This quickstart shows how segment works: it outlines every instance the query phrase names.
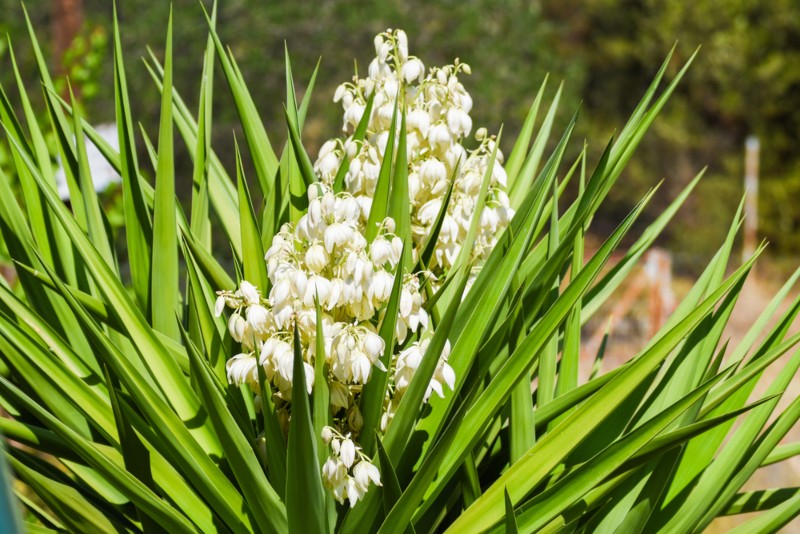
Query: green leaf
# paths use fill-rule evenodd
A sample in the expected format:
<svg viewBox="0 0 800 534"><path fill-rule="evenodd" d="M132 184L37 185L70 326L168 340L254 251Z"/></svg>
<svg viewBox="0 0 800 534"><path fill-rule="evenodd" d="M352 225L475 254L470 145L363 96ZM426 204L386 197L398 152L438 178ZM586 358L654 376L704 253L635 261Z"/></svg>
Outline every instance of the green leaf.
<svg viewBox="0 0 800 534"><path fill-rule="evenodd" d="M213 88L214 60L215 56L213 39L209 36L206 43L198 108L197 129L197 138L195 146L193 161L191 219L191 232L202 246L207 250L211 251L211 222L209 218L209 172L211 151ZM213 6L211 16L212 24L216 24L217 6L216 1Z"/></svg>
<svg viewBox="0 0 800 534"><path fill-rule="evenodd" d="M122 527L120 517L110 518L100 509L93 504L88 496L69 484L46 475L38 469L21 461L19 452L15 453L7 452L10 463L15 472L58 518L63 524L62 528L67 528L76 532L110 532ZM17 511L16 502L8 503L13 506L8 515L0 513L0 523L4 524L3 532L23 532L17 527L13 527L7 524L17 523L19 518ZM2 480L4 488L11 488L10 479L7 483L4 475ZM5 458L1 458L0 465L5 465Z"/></svg>
<svg viewBox="0 0 800 534"><path fill-rule="evenodd" d="M328 457L327 446L322 438L322 428L331 424L331 417L330 396L328 380L329 374L329 365L326 361L325 354L325 341L324 337L322 311L318 301L315 297L315 311L316 329L314 367L315 375L313 397L313 410L314 434L317 440L317 449L319 465L322 466Z"/></svg>
<svg viewBox="0 0 800 534"><path fill-rule="evenodd" d="M800 453L800 442L794 442L777 446L767 457L762 464L762 467L783 461L789 458L796 456Z"/></svg>
<svg viewBox="0 0 800 534"><path fill-rule="evenodd" d="M12 494L11 478L8 469L4 453L0 457L0 530L11 533L22 532L21 527L20 516L16 499ZM0 450L5 450L6 444L0 445ZM5 437L0 433L0 438Z"/></svg>
<svg viewBox="0 0 800 534"><path fill-rule="evenodd" d="M793 520L800 514L800 492L795 488L791 488L783 491L793 491L793 495L774 507L745 523L740 524L728 532L735 534L745 534L755 532L776 532ZM782 497L788 497L784 494L778 494Z"/></svg>
<svg viewBox="0 0 800 534"><path fill-rule="evenodd" d="M117 392L118 384L105 368L105 381L109 386L109 395L121 447L123 458L125 462L125 469L156 493L158 491L154 482L149 453L141 439L135 432L129 420L125 416L117 398ZM158 524L153 521L146 513L137 510L139 521L143 523L143 528L155 530Z"/></svg>
<svg viewBox="0 0 800 534"><path fill-rule="evenodd" d="M326 533L328 529L321 475L317 459L316 440L312 423L308 395L306 388L306 378L298 327L294 326L294 353L292 391L292 414L290 425L288 442L286 504L289 532L306 533Z"/></svg>
<svg viewBox="0 0 800 534"><path fill-rule="evenodd" d="M140 509L158 521L163 527L176 532L191 532L195 530L186 519L178 514L131 474L117 466L92 446L90 442L86 440L41 408L29 397L4 378L0 377L0 386L8 394L46 424L63 439L91 466L109 478Z"/></svg>
<svg viewBox="0 0 800 534"><path fill-rule="evenodd" d="M379 437L376 436L375 440L377 445L377 455L380 465L381 479L382 487L380 490L383 496L384 511L387 515L401 496L402 491L398 480L391 462ZM407 534L416 532L410 523L406 529Z"/></svg>
<svg viewBox="0 0 800 534"><path fill-rule="evenodd" d="M365 110L353 135L352 142L360 149L361 143L364 139L366 135L369 122L372 115L373 102L376 93L374 90L367 99ZM350 160L345 152L341 165L334 179L333 186L334 193L341 192L344 188L344 180L349 168Z"/></svg>
<svg viewBox="0 0 800 534"><path fill-rule="evenodd" d="M114 80L116 119L119 139L120 171L123 183L123 198L128 257L132 281L139 308L146 314L150 312L151 254L153 233L150 213L145 204L139 176L128 92L122 54L122 49L116 7L114 7Z"/></svg>
<svg viewBox="0 0 800 534"><path fill-rule="evenodd" d="M374 431L378 426L383 408L386 391L389 381L389 373L373 367L371 378L363 388L359 406L363 420L361 431L361 446L367 455L373 454ZM391 358L394 353L396 338L396 324L397 320L404 273L401 261L395 273L392 290L383 315L378 332L384 342L384 351L380 358L381 365L388 370L391 364ZM408 253L405 243L400 257Z"/></svg>
<svg viewBox="0 0 800 534"><path fill-rule="evenodd" d="M423 404L442 351L448 339L454 318L459 308L461 301L460 297L463 293L469 276L469 267L453 275L458 276L455 295L441 321L437 326L423 358L402 398L398 407L385 433L384 444L390 459L399 459L405 445L409 437Z"/></svg>
<svg viewBox="0 0 800 534"><path fill-rule="evenodd" d="M776 488L743 492L736 495L729 502L725 510L719 515L735 515L747 513L759 512L772 509L797 496L800 492L800 488L796 487L789 487L787 488Z"/></svg>
<svg viewBox="0 0 800 534"><path fill-rule="evenodd" d="M213 150L208 153L208 189L210 202L216 213L227 238L236 254L240 256L242 252L241 248L236 188ZM173 86L173 104L175 108L173 115L176 125L187 146L195 146L198 142L198 125ZM112 166L119 167L119 163L115 157L114 152L103 139L98 137L90 125L84 123L84 130L107 159ZM158 60L151 51L150 56L153 66L147 63L144 64L160 91L164 88L155 70L161 70ZM194 153L190 151L190 156L196 164L197 160Z"/></svg>
<svg viewBox="0 0 800 534"><path fill-rule="evenodd" d="M547 144L558 107L563 88L563 82L559 87L542 125L538 133L531 149L521 169L510 183L509 190L509 197L511 206L517 208L531 186L536 175L538 167ZM537 95L537 105L537 109L539 97Z"/></svg>
<svg viewBox="0 0 800 534"><path fill-rule="evenodd" d="M546 75L533 102L524 122L518 137L504 166L508 176L508 183L513 187L528 151L539 108L549 76L550 75Z"/></svg>
<svg viewBox="0 0 800 534"><path fill-rule="evenodd" d="M507 534L518 534L518 529L515 516L513 504L512 505L509 495L506 489L504 493L505 497L505 505L506 509L505 516L505 530Z"/></svg>
<svg viewBox="0 0 800 534"><path fill-rule="evenodd" d="M366 224L365 237L369 243L373 242L378 233L380 226L388 215L388 211L390 198L390 187L392 183L392 171L394 163L395 145L396 123L398 112L398 102L396 99L386 146L384 154L372 199L369 216ZM392 200L397 201L396 197Z"/></svg>
<svg viewBox="0 0 800 534"><path fill-rule="evenodd" d="M227 53L221 42L210 17L206 13L210 34L216 48L217 56L221 63L224 75L231 91L238 114L254 164L259 183L265 196L272 186L272 182L278 170L278 162L253 100L239 71L232 53Z"/></svg>
<svg viewBox="0 0 800 534"><path fill-rule="evenodd" d="M153 226L152 277L151 283L152 293L152 323L154 328L177 341L181 336L174 316L181 313L178 291L178 251L174 165L173 158L172 83L172 15L170 10L164 66L165 70L162 95L158 148L158 156L156 172L154 218Z"/></svg>
<svg viewBox="0 0 800 534"><path fill-rule="evenodd" d="M394 220L396 227L394 233L402 239L404 243L411 243L410 199L409 194L406 116L404 108L401 113L401 117L398 143L392 175L392 185L389 199L388 216ZM409 249L403 261L403 265L406 269L410 269L411 254ZM457 268L454 264L453 269Z"/></svg>
<svg viewBox="0 0 800 534"><path fill-rule="evenodd" d="M239 195L239 210L240 226L242 234L241 239L243 250L242 260L244 268L245 279L249 281L256 286L266 295L270 286L267 274L261 237L246 181L244 174L240 152L237 143L235 147L237 170L237 179Z"/></svg>
<svg viewBox="0 0 800 534"><path fill-rule="evenodd" d="M195 411L195 417L206 423L201 426L193 425L188 427L165 402L159 391L136 369L69 294L57 278L53 278L61 294L70 305L98 347L97 352L136 403L149 424L139 423L137 429L141 432L153 433L152 439L187 476L195 488L209 503L224 521L235 528L245 528L250 519L236 512L244 506L241 495L211 459L207 451L212 450L216 456L220 448L216 435L208 434L211 429L204 410ZM128 411L128 417L140 418L136 412ZM183 381L183 387L187 386L189 381ZM212 438L215 442L207 443Z"/></svg>
<svg viewBox="0 0 800 534"><path fill-rule="evenodd" d="M266 464L270 482L282 500L285 500L285 495L287 484L287 445L282 428L278 419L275 406L272 397L272 387L266 378L263 365L259 365L258 370L260 390L265 393L261 395L262 409L262 414L264 421L264 434L266 454Z"/></svg>
<svg viewBox="0 0 800 534"><path fill-rule="evenodd" d="M254 444L247 441L232 416L222 396L216 386L212 373L183 328L181 328L184 343L187 347L192 367L192 375L207 408L211 420L225 452L225 457L230 466L248 505L249 512L260 527L278 532L285 531L287 527L286 509L275 491L268 483L254 452Z"/></svg>
<svg viewBox="0 0 800 534"><path fill-rule="evenodd" d="M522 458L494 482L475 504L467 510L453 523L452 528L472 523L476 529L488 527L500 518L501 488L509 487L512 500L521 498L525 488L530 488L542 480L558 463L613 411L614 407L619 406L631 391L655 369L687 332L712 309L716 302L742 278L752 265L752 259L738 269L729 279L680 322L677 327L652 343L647 350L610 383L595 394L592 402L582 405L567 417L559 426L560 430L548 433ZM571 293L580 291L581 284L572 282L553 307L563 300L564 306L562 313L550 312L545 318L549 321L557 321L567 314L577 295L570 299L566 297ZM586 277L597 268L589 268L597 256L603 257L599 251L577 278ZM478 414L492 405L479 400L475 404ZM554 326L543 330L537 343L542 343L541 336L551 333ZM616 232L616 239L612 238L609 243L613 244L621 238L621 232ZM476 414L475 420L479 422L485 418ZM495 380L498 386L502 388L503 381ZM614 246L607 248L606 256ZM632 224L630 216L626 224ZM518 490L521 495L514 495Z"/></svg>

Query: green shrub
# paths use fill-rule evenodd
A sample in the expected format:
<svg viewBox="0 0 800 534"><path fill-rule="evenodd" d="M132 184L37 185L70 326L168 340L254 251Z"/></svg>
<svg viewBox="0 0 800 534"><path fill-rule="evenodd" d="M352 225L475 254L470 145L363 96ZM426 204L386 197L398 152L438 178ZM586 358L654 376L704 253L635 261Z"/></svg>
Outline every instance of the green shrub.
<svg viewBox="0 0 800 534"><path fill-rule="evenodd" d="M584 258L584 233L642 138L689 65L657 95L669 57L629 120L591 171L584 152L575 162L563 160L577 116L546 154L558 99L544 113L542 86L512 152L504 160L495 137L480 128L469 151L471 99L458 78L470 72L463 62L433 70L408 54L405 33L390 30L379 36L368 76L342 86L335 96L345 106L345 138L325 144L315 164L302 146L310 89L298 104L288 56L286 60L288 142L279 153L273 149L236 64L210 25L197 115L188 110L172 85L171 21L163 64L153 55L146 64L163 95L157 144L144 135L156 184L146 181L137 154L119 35L115 26L115 84L120 151L112 150L54 89L31 30L52 129L56 135L73 202L65 207L55 192L50 156L28 98L22 93L26 129L2 93L0 115L23 197L10 195L10 177L0 173L0 228L19 276L18 286L0 283L0 401L10 416L0 419L9 465L30 491L20 491L30 528L84 532L134 531L385 532L420 531L698 531L720 515L765 510L743 529L773 530L800 511L797 489L743 493L742 486L759 467L795 455L796 445L776 446L800 416L797 398L781 411L776 406L800 363L797 353L774 376L763 399L746 404L763 371L800 340L788 334L800 300L773 319L798 275L794 275L735 348L723 343L723 331L755 258L725 276L741 212L711 263L661 331L633 359L616 369L580 381L581 327L613 293L685 200L700 176L654 220L612 268L606 264L654 193L652 189L590 258ZM261 202L254 205L238 150L234 181L210 147L213 69L218 61L236 103ZM90 177L82 134L86 132L122 176L127 256L118 256ZM191 206L187 217L175 196L173 127L190 149L194 167ZM211 227L217 219L235 257L235 277L214 259ZM573 202L558 201L570 179L580 183Z"/></svg>

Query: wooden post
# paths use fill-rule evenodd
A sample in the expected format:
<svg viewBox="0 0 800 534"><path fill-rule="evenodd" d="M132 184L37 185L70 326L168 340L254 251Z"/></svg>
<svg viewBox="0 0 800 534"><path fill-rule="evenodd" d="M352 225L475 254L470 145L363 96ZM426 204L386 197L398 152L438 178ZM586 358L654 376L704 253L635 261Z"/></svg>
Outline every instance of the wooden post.
<svg viewBox="0 0 800 534"><path fill-rule="evenodd" d="M64 62L64 56L81 30L83 22L83 0L52 0L52 15L53 49L56 74L59 76L67 73L67 66ZM80 95L80 88L77 84L73 89L78 99ZM69 96L65 90L64 98Z"/></svg>
<svg viewBox="0 0 800 534"><path fill-rule="evenodd" d="M754 254L757 243L758 212L759 162L759 154L760 144L758 138L754 136L750 136L746 139L745 146L745 169L744 186L745 190L744 223L744 234L742 256L743 261L747 261Z"/></svg>

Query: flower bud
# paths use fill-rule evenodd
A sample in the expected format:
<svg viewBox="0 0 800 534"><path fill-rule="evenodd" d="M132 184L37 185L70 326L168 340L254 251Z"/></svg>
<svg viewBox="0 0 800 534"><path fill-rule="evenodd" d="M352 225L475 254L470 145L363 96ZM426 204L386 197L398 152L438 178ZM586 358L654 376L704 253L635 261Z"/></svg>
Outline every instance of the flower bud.
<svg viewBox="0 0 800 534"><path fill-rule="evenodd" d="M350 406L349 395L349 389L343 384L337 381L330 381L329 386L330 397L329 400L335 414L340 409L346 409Z"/></svg>
<svg viewBox="0 0 800 534"><path fill-rule="evenodd" d="M337 88L334 94L334 96L333 100L335 103L340 101L344 95L346 91L347 88L345 84L340 84Z"/></svg>
<svg viewBox="0 0 800 534"><path fill-rule="evenodd" d="M359 432L363 426L363 418L358 406L354 404L348 412L347 417L348 424L351 429L356 432Z"/></svg>
<svg viewBox="0 0 800 534"><path fill-rule="evenodd" d="M215 316L217 317L221 316L222 312L223 312L226 305L226 301L225 296L221 295L216 299L215 304Z"/></svg>
<svg viewBox="0 0 800 534"><path fill-rule="evenodd" d="M406 61L408 57L408 41L406 33L402 30L396 30L395 34L397 41L397 51L401 61Z"/></svg>

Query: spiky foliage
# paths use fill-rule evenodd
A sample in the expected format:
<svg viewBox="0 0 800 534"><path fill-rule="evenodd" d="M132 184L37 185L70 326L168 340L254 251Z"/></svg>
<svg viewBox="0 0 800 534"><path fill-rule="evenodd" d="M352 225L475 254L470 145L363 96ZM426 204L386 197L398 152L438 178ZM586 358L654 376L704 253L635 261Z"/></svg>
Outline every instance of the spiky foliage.
<svg viewBox="0 0 800 534"><path fill-rule="evenodd" d="M169 30L163 65L153 56L146 64L163 95L157 144L143 138L151 161L140 162L117 26L113 34L119 151L112 149L55 90L31 29L46 104L73 201L67 208L55 192L50 153L25 92L20 90L25 121L17 117L4 91L0 96L0 118L12 153L21 197L12 196L12 177L0 174L0 230L17 268L19 284L0 283L0 402L9 415L0 419L9 465L30 490L18 491L31 528L83 532L137 531L390 532L534 530L685 532L701 530L717 516L763 510L745 529L774 530L800 511L800 492L790 488L761 493L740 490L758 468L798 453L797 445L776 446L800 416L798 398L779 411L777 404L800 364L798 353L773 374L763 372L798 343L788 329L800 307L797 299L776 316L797 277L791 279L735 348L723 343L723 331L755 258L725 275L741 214L737 214L727 240L660 332L627 364L581 383L577 371L582 327L622 283L689 194L697 179L642 233L612 269L606 265L655 191L651 192L588 259L584 260L584 238L594 215L688 66L658 95L669 57L625 126L597 162L565 161L575 118L547 154L559 93L540 125L537 116L548 92L543 84L505 166L512 219L499 232L479 271L470 271L466 253L426 288L425 310L435 328L421 362L384 431L378 423L390 381L377 366L359 394L359 407L372 431L361 433L360 454L379 469L382 486L371 488L353 508L337 505L322 483L331 412L325 361L302 352L313 336L316 354L324 351L320 301L314 302L316 333L291 330L291 411L284 431L273 396L230 385L225 362L242 348L215 311L216 290L234 290L242 278L266 292L271 284L264 256L284 223L301 219L317 175L301 141L314 75L303 100L298 103L287 55L287 145L274 151L234 59L215 33L212 15L197 114L188 109L172 85L172 48ZM238 109L247 150L264 203L254 207L241 164L231 172L221 166L210 144L214 64L219 65ZM82 133L92 139L123 177L127 263L116 255L103 210L94 193ZM386 199L406 251L414 248L410 204L409 162L399 156L386 164ZM414 332L400 342L394 334L401 294L398 283L370 320L390 356L416 342ZM174 195L174 126L190 150L194 165L191 209L187 217ZM424 400L447 342L455 380L452 393ZM235 278L222 267L211 251L211 220L219 220L238 266ZM433 259L434 246L394 264L396 281L417 270L413 259ZM763 399L746 404L758 381L772 376ZM571 203L560 197L570 179L580 181L580 193ZM256 365L258 390L276 392ZM154 168L155 186L144 177L147 164ZM310 395L305 372L316 375ZM443 215L429 229L438 236ZM396 122L406 124L404 108Z"/></svg>

